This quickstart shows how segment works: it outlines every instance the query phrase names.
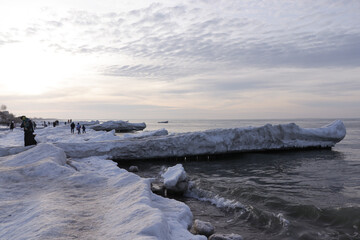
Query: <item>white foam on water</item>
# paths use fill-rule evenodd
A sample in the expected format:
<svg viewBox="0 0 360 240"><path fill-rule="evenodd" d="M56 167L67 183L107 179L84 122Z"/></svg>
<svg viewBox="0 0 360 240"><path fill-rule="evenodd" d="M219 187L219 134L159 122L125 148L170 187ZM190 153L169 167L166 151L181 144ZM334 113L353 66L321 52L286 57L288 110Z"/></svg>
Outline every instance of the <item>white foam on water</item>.
<svg viewBox="0 0 360 240"><path fill-rule="evenodd" d="M186 197L190 197L196 199L200 201L208 202L214 205L219 208L232 209L241 209L245 210L246 208L244 205L239 202L235 200L233 200L227 199L218 195L214 195L212 192L200 189L195 187L193 182L190 182L188 191L185 194Z"/></svg>

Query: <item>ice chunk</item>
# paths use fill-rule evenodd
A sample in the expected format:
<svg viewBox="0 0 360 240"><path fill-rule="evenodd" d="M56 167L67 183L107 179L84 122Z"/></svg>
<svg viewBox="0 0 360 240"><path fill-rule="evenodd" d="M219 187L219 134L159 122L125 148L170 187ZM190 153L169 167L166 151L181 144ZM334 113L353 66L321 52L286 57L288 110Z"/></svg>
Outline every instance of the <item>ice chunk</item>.
<svg viewBox="0 0 360 240"><path fill-rule="evenodd" d="M162 174L162 176L164 179L164 183L165 187L170 189L175 187L178 183L186 180L186 173L181 163L176 165L168 168L166 172Z"/></svg>

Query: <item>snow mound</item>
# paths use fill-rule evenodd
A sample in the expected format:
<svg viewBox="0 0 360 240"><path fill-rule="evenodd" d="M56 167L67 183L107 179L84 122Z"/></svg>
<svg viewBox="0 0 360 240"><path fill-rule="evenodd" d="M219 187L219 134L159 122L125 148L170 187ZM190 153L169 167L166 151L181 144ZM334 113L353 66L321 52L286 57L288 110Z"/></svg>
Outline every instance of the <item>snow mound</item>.
<svg viewBox="0 0 360 240"><path fill-rule="evenodd" d="M139 139L151 137L165 136L168 135L168 131L165 129L158 129L160 130L151 131L147 131L139 133L133 134L135 133L129 134L127 134L123 135L123 139Z"/></svg>
<svg viewBox="0 0 360 240"><path fill-rule="evenodd" d="M100 124L99 120L93 120L91 121L79 121L80 126L81 125L85 125L86 126L91 125Z"/></svg>
<svg viewBox="0 0 360 240"><path fill-rule="evenodd" d="M125 132L138 131L142 130L146 128L146 124L144 123L130 123L126 121L120 121L109 121L99 124L94 125L89 127L97 131L109 131L114 130L117 132Z"/></svg>
<svg viewBox="0 0 360 240"><path fill-rule="evenodd" d="M59 142L70 143L96 142L105 141L113 141L118 140L121 138L115 135L115 131L114 130L106 132L102 131L97 131L90 129L86 129L86 134L79 134L75 133L70 135L71 130L69 125L56 127L55 128L51 127L36 130L36 135L35 139L39 142L46 143L54 143Z"/></svg>
<svg viewBox="0 0 360 240"><path fill-rule="evenodd" d="M0 207L1 211L0 218L1 226L0 239L126 239L192 239L196 240L207 239L203 236L194 236L187 229L192 221L192 215L189 208L183 203L161 197L153 194L150 189L150 182L124 170L117 167L116 163L108 160L104 157L92 157L80 159L67 159L63 150L51 144L39 144L18 154L0 158Z"/></svg>
<svg viewBox="0 0 360 240"><path fill-rule="evenodd" d="M0 131L0 149L5 147L16 146L24 146L24 133L23 129L17 128L16 127L13 131L9 131L7 128L7 131Z"/></svg>

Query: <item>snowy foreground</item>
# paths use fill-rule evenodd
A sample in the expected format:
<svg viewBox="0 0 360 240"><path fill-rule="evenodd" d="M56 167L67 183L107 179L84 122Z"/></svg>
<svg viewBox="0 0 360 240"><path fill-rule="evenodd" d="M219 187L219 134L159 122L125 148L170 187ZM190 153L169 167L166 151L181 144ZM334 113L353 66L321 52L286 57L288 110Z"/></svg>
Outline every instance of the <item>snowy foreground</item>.
<svg viewBox="0 0 360 240"><path fill-rule="evenodd" d="M41 143L34 147L14 147L23 144L23 133L20 129L0 133L0 162L0 239L138 239L206 239L206 237L193 235L187 230L192 223L192 214L188 206L180 202L155 195L150 191L150 180L141 178L118 167L113 161L107 160L107 156L91 156L84 158L67 158L63 149L55 146L51 142L83 142L120 139L111 133L90 131L84 135L70 134L68 127L50 127L36 131L38 140L48 141ZM20 153L8 155L12 151Z"/></svg>
<svg viewBox="0 0 360 240"><path fill-rule="evenodd" d="M340 121L336 121L329 125L314 129L303 129L294 124L278 125L268 125L256 128L219 129L200 132L177 134L170 134L164 129L156 131L116 136L113 131L107 132L89 129L86 134L70 134L69 126L51 127L36 130L38 146L23 147L23 131L17 127L13 132L0 130L0 239L165 239L207 239L203 236L192 235L187 229L192 223L192 213L185 204L158 196L150 192L150 179L144 179L117 167L116 163L106 159L112 158L131 159L229 153L234 152L313 147L331 147L343 139L346 133L344 124ZM169 186L186 177L179 166L164 174L165 181Z"/></svg>

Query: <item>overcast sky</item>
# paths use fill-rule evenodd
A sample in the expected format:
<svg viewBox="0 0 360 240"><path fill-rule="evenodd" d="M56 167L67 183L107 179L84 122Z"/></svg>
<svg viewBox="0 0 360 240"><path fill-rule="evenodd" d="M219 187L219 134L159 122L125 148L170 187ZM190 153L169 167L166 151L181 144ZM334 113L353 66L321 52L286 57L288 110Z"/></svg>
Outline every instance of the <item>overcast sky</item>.
<svg viewBox="0 0 360 240"><path fill-rule="evenodd" d="M212 0L170 1L131 0L127 1L113 0L96 1L92 0L12 0L0 2L0 104L6 105L11 113L33 117L51 117L67 119L163 119L186 118L220 119L225 118L239 119L260 118L337 118L360 117L360 0L246 0L230 1Z"/></svg>

